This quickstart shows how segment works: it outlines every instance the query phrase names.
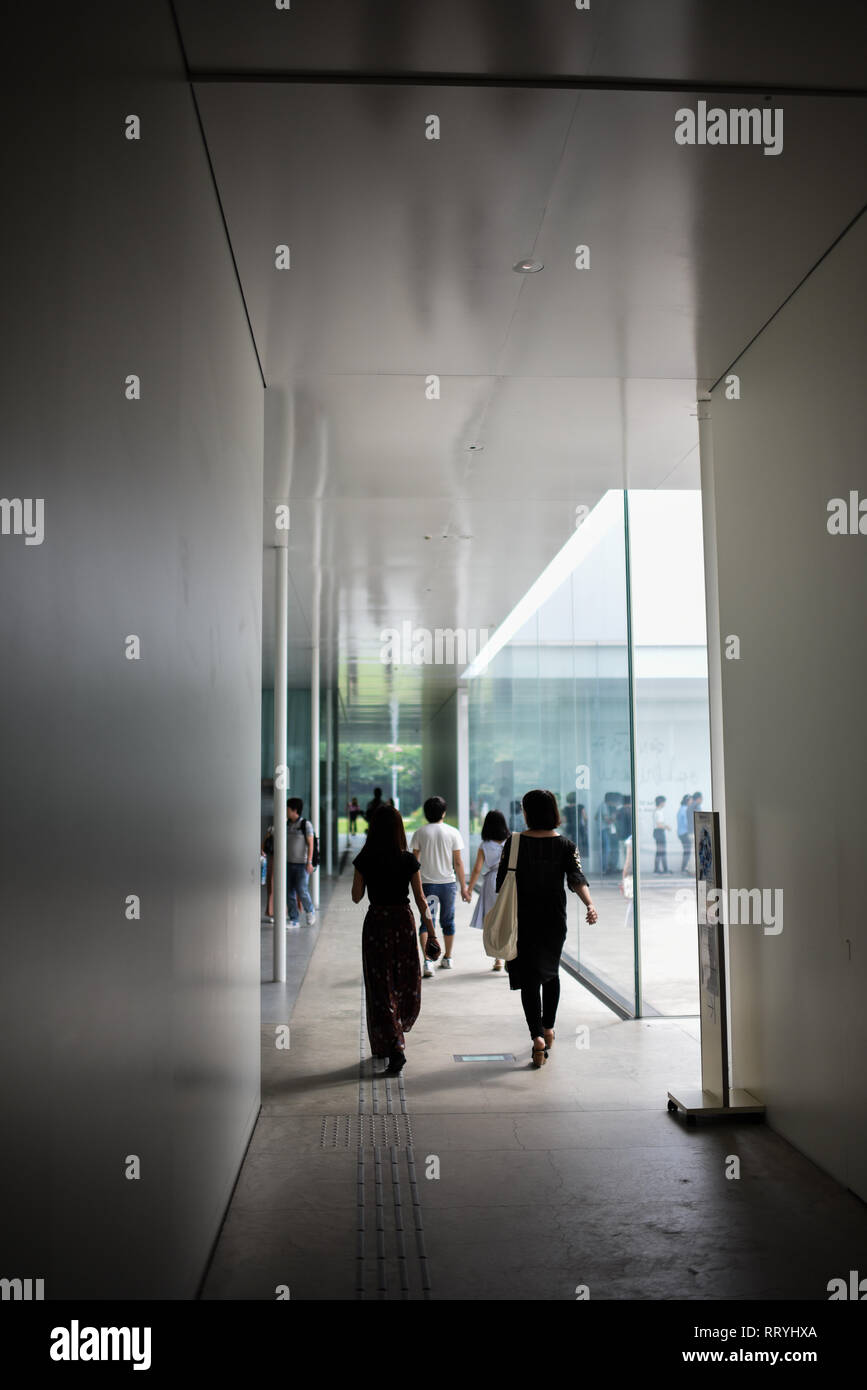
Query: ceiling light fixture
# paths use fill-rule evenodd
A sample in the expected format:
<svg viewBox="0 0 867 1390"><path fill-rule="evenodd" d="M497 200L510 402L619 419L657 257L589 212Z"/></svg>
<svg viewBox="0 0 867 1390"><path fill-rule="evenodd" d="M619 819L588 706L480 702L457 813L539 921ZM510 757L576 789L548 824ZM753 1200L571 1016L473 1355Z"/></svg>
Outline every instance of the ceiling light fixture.
<svg viewBox="0 0 867 1390"><path fill-rule="evenodd" d="M524 258L513 265L513 270L517 273L536 273L544 268L543 262L529 258Z"/></svg>

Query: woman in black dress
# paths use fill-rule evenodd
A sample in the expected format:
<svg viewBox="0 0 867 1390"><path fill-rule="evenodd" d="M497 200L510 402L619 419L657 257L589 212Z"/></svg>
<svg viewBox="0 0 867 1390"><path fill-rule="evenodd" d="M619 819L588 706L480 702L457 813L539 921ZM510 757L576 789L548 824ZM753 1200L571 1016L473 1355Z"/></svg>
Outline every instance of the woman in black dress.
<svg viewBox="0 0 867 1390"><path fill-rule="evenodd" d="M521 802L527 829L521 833L516 868L518 915L517 956L506 964L512 990L520 988L524 1012L533 1041L532 1062L536 1068L543 1066L554 1039L554 1026L560 994L559 965L567 930L565 884L581 898L587 908L587 923L592 924L598 920L575 843L557 833L561 818L555 795L549 791L537 789L527 793ZM498 893L508 871L511 838L504 845L497 875Z"/></svg>
<svg viewBox="0 0 867 1390"><path fill-rule="evenodd" d="M397 1075L405 1064L405 1032L410 1030L419 1014L421 997L421 978L416 929L408 894L412 891L422 917L422 923L432 938L434 928L421 886L420 863L408 850L402 817L394 807L384 803L371 819L366 844L354 861L352 900L358 904L367 890L370 905L363 923L362 950L368 1032L373 1056L389 1058L388 1074Z"/></svg>

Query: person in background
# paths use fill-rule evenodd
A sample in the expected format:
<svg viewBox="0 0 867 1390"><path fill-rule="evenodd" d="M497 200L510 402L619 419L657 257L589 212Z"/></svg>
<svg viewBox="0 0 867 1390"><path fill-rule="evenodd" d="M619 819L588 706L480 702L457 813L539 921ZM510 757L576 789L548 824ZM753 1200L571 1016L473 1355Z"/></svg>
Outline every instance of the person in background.
<svg viewBox="0 0 867 1390"><path fill-rule="evenodd" d="M266 883L267 903L265 920L273 923L274 918L273 897L274 855L274 844L273 825L269 825L262 846L262 851L266 856Z"/></svg>
<svg viewBox="0 0 867 1390"><path fill-rule="evenodd" d="M617 834L616 819L618 806L620 799L616 793L606 793L598 813L600 831L602 868L603 877L619 871L619 840Z"/></svg>
<svg viewBox="0 0 867 1390"><path fill-rule="evenodd" d="M566 796L562 811L562 819L567 837L577 844L577 818L576 795L575 790L570 790Z"/></svg>
<svg viewBox="0 0 867 1390"><path fill-rule="evenodd" d="M511 989L520 989L523 1009L532 1039L532 1065L537 1068L543 1065L555 1038L554 1027L560 994L559 965L567 929L565 884L581 898L587 908L587 923L593 925L598 918L575 844L558 833L560 815L556 798L551 791L536 789L525 794L522 804L527 829L521 834L516 866L518 931L517 956L506 964ZM511 843L511 835L503 847L495 885L499 893L508 871Z"/></svg>
<svg viewBox="0 0 867 1390"><path fill-rule="evenodd" d="M293 797L287 800L287 903L290 926L297 927L299 923L298 898L302 902L306 915L307 926L314 926L316 919L313 903L309 893L309 875L313 870L314 831L310 822L302 818L303 800Z"/></svg>
<svg viewBox="0 0 867 1390"><path fill-rule="evenodd" d="M405 1036L418 1017L421 1001L421 982L415 924L409 900L411 890L427 931L434 931L423 892L418 859L408 851L403 820L396 808L383 806L371 824L364 847L354 861L354 874L351 895L354 903L360 902L367 891L369 906L363 923L362 952L368 1035L373 1056L390 1060L386 1074L397 1075L406 1063Z"/></svg>
<svg viewBox="0 0 867 1390"><path fill-rule="evenodd" d="M588 813L584 804L578 803L576 807L576 842L582 862L586 861L589 849Z"/></svg>
<svg viewBox="0 0 867 1390"><path fill-rule="evenodd" d="M455 930L454 910L457 884L459 884L463 901L470 902L470 895L466 886L462 852L464 847L461 835L456 828L446 825L443 820L447 806L443 797L435 796L424 801L423 811L428 823L414 832L410 846L421 865L422 886L426 897L434 896L439 899L445 951L439 969L451 970ZM421 937L422 954L426 951L426 933L423 927Z"/></svg>
<svg viewBox="0 0 867 1390"><path fill-rule="evenodd" d="M355 834L357 829L357 819L361 812L361 808L355 797L353 796L347 807L349 830L350 834Z"/></svg>
<svg viewBox="0 0 867 1390"><path fill-rule="evenodd" d="M365 809L364 815L369 827L373 818L383 804L382 788L376 787L372 799L367 805Z"/></svg>
<svg viewBox="0 0 867 1390"><path fill-rule="evenodd" d="M692 850L692 826L691 815L692 799L689 794L685 794L682 798L677 814L677 833L682 846L682 855L681 874L687 873Z"/></svg>
<svg viewBox="0 0 867 1390"><path fill-rule="evenodd" d="M620 842L624 844L632 835L632 804L631 795L626 794L623 799L622 805L618 808L615 819L616 831ZM618 848L618 862L619 860L619 846Z"/></svg>
<svg viewBox="0 0 867 1390"><path fill-rule="evenodd" d="M274 884L274 846L273 825L268 827L262 849L266 857L266 888L268 899L265 920L270 923L274 922L273 894ZM295 898L297 913L302 909L300 894L296 891Z"/></svg>
<svg viewBox="0 0 867 1390"><path fill-rule="evenodd" d="M630 835L625 842L625 857L620 886L620 891L627 903L624 927L629 931L634 930L634 890L633 867L633 839Z"/></svg>
<svg viewBox="0 0 867 1390"><path fill-rule="evenodd" d="M671 827L667 824L663 808L667 802L665 796L659 795L655 799L655 808L653 816L653 834L656 847L654 869L655 874L670 874L667 862L667 849L666 832Z"/></svg>
<svg viewBox="0 0 867 1390"><path fill-rule="evenodd" d="M496 871L498 867L503 845L510 834L504 815L498 810L488 812L482 826L481 841L468 885L470 896L481 875L480 891L469 926L481 929L484 925L484 917L493 905L496 898ZM499 958L494 960L493 971L502 971L503 963Z"/></svg>

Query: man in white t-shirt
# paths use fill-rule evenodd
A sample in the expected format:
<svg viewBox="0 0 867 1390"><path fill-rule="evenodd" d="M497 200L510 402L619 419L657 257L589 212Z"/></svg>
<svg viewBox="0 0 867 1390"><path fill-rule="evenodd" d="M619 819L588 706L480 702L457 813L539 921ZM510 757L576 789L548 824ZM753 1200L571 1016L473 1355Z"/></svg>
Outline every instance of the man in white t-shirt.
<svg viewBox="0 0 867 1390"><path fill-rule="evenodd" d="M438 897L444 942L444 953L440 969L450 969L455 930L454 909L457 883L460 885L462 899L467 902L471 901L471 894L467 891L462 853L464 846L459 831L443 822L447 804L443 798L435 796L425 800L423 810L428 824L415 831L409 846L420 862L422 886L425 897ZM426 944L427 932L421 934L422 953ZM425 961L425 976L430 973Z"/></svg>

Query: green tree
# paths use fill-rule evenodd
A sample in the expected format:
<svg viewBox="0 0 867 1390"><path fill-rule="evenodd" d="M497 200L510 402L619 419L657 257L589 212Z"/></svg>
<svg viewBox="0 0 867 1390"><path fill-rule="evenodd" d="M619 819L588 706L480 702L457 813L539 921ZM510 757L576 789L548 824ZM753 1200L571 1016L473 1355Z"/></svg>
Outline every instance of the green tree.
<svg viewBox="0 0 867 1390"><path fill-rule="evenodd" d="M392 766L397 768L397 794L404 819L418 809L421 802L421 744L391 746L386 745L353 743L341 745L340 752L341 813L345 812L346 764L349 763L349 796L355 795L363 810L372 796L375 785L381 787L384 799L388 800L392 793Z"/></svg>

